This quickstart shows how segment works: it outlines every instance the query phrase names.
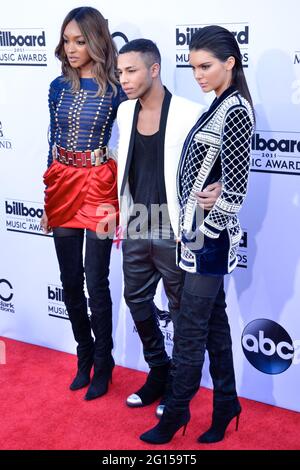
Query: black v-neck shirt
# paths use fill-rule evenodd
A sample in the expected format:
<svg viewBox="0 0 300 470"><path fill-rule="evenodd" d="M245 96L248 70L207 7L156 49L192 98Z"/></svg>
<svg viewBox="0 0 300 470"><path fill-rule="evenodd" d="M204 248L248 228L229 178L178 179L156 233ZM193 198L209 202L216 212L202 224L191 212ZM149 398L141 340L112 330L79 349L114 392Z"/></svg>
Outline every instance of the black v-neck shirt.
<svg viewBox="0 0 300 470"><path fill-rule="evenodd" d="M164 183L164 175L159 174L164 166L159 160L160 156L158 149L159 141L159 131L152 135L143 135L136 129L132 159L129 172L129 181L130 191L135 205L141 204L147 209L147 213L144 218L140 218L140 231L152 231L157 228L170 224L167 208L167 203L165 190L160 192L160 185ZM165 212L163 218L160 214L158 221L154 217L151 221L151 208L154 205L160 206L165 203ZM135 218L136 213L132 218Z"/></svg>
<svg viewBox="0 0 300 470"><path fill-rule="evenodd" d="M136 129L132 160L129 175L129 182L131 195L135 204L144 204L149 209L151 208L151 204L159 204L167 201L159 201L158 180L158 141L159 131L152 135L146 135L140 134Z"/></svg>

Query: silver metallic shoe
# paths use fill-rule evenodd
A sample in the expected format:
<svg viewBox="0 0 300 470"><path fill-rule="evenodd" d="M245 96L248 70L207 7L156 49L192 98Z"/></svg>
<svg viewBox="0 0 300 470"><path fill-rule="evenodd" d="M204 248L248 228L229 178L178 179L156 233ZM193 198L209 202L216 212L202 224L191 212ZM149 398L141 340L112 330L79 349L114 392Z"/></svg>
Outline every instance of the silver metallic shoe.
<svg viewBox="0 0 300 470"><path fill-rule="evenodd" d="M131 395L127 397L126 402L127 406L132 407L140 407L144 406L142 401L140 397L136 394L131 394Z"/></svg>
<svg viewBox="0 0 300 470"><path fill-rule="evenodd" d="M165 406L166 405L161 404L157 406L156 411L156 417L160 419L164 412Z"/></svg>

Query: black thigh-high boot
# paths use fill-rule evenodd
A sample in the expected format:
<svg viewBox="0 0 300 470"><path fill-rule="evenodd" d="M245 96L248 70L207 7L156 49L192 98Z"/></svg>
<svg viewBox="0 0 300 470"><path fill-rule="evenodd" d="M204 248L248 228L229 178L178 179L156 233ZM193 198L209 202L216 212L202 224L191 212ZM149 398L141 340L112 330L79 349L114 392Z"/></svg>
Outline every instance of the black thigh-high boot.
<svg viewBox="0 0 300 470"><path fill-rule="evenodd" d="M192 317L188 320L189 314L194 307L189 295L187 298L183 292L182 301L182 312L186 313L180 316L177 326L174 340L173 359L175 366L174 375L172 379L172 394L169 396L162 415L157 425L153 428L141 435L139 439L152 444L163 444L169 442L180 428L184 427L183 435L190 418L189 403L198 390L200 385L202 369L204 359L206 339L207 332L205 328L199 335L199 340L193 337L192 331L187 324L193 323ZM197 298L197 308L200 316L203 311L205 317L212 307L212 303L210 299L201 299Z"/></svg>
<svg viewBox="0 0 300 470"><path fill-rule="evenodd" d="M112 336L112 304L108 280L110 256L112 244L112 240L108 238L103 240L98 239L93 233L87 231L86 246L85 271L89 296L89 304L91 311L91 325L95 338L94 369L94 374L87 392L85 396L85 400L91 400L99 397L107 393L109 381L112 381L112 373L115 363L112 354L113 343Z"/></svg>
<svg viewBox="0 0 300 470"><path fill-rule="evenodd" d="M168 377L170 365L170 360L165 349L164 338L158 324L158 320L153 312L147 319L140 321L135 321L135 325L143 346L144 357L150 368L150 370L145 383L141 388L127 398L126 402L129 407L140 407L149 405L161 397L164 393ZM143 308L142 303L139 304L139 308Z"/></svg>
<svg viewBox="0 0 300 470"><path fill-rule="evenodd" d="M81 229L70 229L56 228L54 231L54 238L55 246L60 268L61 278L64 294L64 301L67 309L75 340L78 344L77 346L78 368L76 376L70 385L70 389L74 391L80 389L89 384L90 380L90 373L93 365L94 357L94 341L91 334L91 327L87 312L87 301L83 291L84 280L82 255L83 235Z"/></svg>
<svg viewBox="0 0 300 470"><path fill-rule="evenodd" d="M232 344L226 308L225 295L222 285L218 294L210 321L210 326L207 347L210 363L210 372L212 379L214 388L213 393L213 405L212 422L210 428L197 439L202 443L208 443L217 442L223 439L227 427L232 419L236 416L236 429L238 428L239 416L241 411L241 407L237 397L232 350Z"/></svg>
<svg viewBox="0 0 300 470"><path fill-rule="evenodd" d="M213 308L218 286L222 280L218 279L207 279L206 289L199 281L205 282L207 277L187 274L183 291L180 310L176 324L174 341L173 358L175 369L172 386L172 396L167 402L162 417L157 425L153 428L140 436L141 440L155 444L162 444L170 441L174 435L182 426L186 426L190 418L189 404L191 400L197 392L199 388L204 360L209 327L209 321ZM211 295L209 298L203 295Z"/></svg>

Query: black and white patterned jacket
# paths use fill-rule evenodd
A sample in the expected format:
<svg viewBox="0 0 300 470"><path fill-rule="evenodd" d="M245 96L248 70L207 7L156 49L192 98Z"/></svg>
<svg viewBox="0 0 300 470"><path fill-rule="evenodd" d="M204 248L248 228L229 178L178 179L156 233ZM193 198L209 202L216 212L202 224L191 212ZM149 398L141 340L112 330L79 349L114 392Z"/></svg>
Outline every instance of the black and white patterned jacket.
<svg viewBox="0 0 300 470"><path fill-rule="evenodd" d="M177 186L181 209L180 217L182 242L180 251L179 266L186 271L206 274L225 274L231 272L237 264L237 253L242 232L237 215L246 196L250 162L250 145L254 122L254 118L251 106L239 93L234 87L229 87L220 97L216 98L207 112L198 121L189 133L184 145L178 171ZM195 192L202 191L208 184L222 180L222 192L211 211L205 211L199 220L200 209L196 201Z"/></svg>

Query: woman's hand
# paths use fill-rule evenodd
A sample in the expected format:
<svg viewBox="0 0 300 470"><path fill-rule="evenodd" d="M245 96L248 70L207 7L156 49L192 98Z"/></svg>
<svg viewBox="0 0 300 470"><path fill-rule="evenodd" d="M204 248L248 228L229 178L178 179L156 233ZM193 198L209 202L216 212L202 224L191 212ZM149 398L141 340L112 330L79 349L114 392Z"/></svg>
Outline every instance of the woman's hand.
<svg viewBox="0 0 300 470"><path fill-rule="evenodd" d="M44 211L40 222L41 229L42 228L44 233L47 234L51 233L52 232L52 228L48 225L48 218L46 213L44 209Z"/></svg>
<svg viewBox="0 0 300 470"><path fill-rule="evenodd" d="M209 184L203 191L199 192L196 193L196 199L200 207L205 210L211 210L213 207L216 201L220 195L222 190L222 185L219 181L215 183Z"/></svg>

